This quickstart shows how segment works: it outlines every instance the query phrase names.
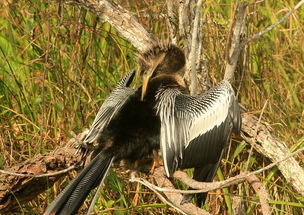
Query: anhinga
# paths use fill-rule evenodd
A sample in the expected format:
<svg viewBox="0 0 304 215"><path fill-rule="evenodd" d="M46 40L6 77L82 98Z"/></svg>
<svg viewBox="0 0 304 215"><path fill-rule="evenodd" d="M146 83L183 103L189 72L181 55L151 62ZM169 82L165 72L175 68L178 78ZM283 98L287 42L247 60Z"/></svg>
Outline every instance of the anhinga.
<svg viewBox="0 0 304 215"><path fill-rule="evenodd" d="M183 79L179 74L185 63L184 53L174 45L157 46L142 55L139 59L140 68L143 75L143 85L137 89L129 88L135 73L131 72L124 77L103 104L98 113L84 142L89 143L96 141L104 147L95 157L65 189L46 210L45 214L75 214L80 207L91 190L99 185L99 189L112 163L123 159L132 162L140 160L151 155L153 151L161 148L166 173L169 178L178 169L194 168L194 179L198 181L212 181L222 156L224 148L230 137L232 130L239 132L241 123L239 107L233 89L227 81L223 81L204 94L193 96L187 95L187 90ZM198 201L204 201L206 194L201 194Z"/></svg>

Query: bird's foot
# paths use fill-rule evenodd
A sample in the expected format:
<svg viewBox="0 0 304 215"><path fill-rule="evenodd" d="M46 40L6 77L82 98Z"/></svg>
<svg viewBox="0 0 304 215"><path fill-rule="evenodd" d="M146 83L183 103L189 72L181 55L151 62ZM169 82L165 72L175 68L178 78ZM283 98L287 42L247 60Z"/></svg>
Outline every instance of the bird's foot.
<svg viewBox="0 0 304 215"><path fill-rule="evenodd" d="M162 165L162 160L157 151L153 151L153 161L152 166L150 170L150 173L153 174L156 168Z"/></svg>
<svg viewBox="0 0 304 215"><path fill-rule="evenodd" d="M137 182L135 194L133 200L133 205L135 208L138 204L139 200L140 187L140 184L138 183Z"/></svg>

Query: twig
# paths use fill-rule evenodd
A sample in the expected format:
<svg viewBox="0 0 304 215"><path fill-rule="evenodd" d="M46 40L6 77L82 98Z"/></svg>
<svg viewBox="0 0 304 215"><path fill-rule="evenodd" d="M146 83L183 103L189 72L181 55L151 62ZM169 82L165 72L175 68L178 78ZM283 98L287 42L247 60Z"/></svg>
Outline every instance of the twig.
<svg viewBox="0 0 304 215"><path fill-rule="evenodd" d="M176 171L173 176L175 178L180 180L187 185L198 190L187 190L171 189L158 187L143 179L138 178L134 178L130 181L134 182L138 182L150 187L152 187L157 190L161 192L183 193L184 194L193 194L197 193L206 192L213 190L230 186L236 184L240 183L246 180L246 178L260 173L269 169L290 158L304 151L304 148L302 148L290 154L289 155L280 160L260 169L246 174L242 173L234 177L232 177L223 181L215 182L198 182L188 177L188 175L184 172L180 171Z"/></svg>
<svg viewBox="0 0 304 215"><path fill-rule="evenodd" d="M71 166L70 167L63 170L54 172L55 173L39 174L40 175L26 174L18 173L4 170L0 170L0 173L3 174L15 176L26 177L38 178L45 177L49 177L58 175L66 173L76 168L77 167L73 165Z"/></svg>
<svg viewBox="0 0 304 215"><path fill-rule="evenodd" d="M175 206L172 202L167 199L158 191L152 187L149 187L147 183L146 185L145 182L143 183L141 183L150 189L158 196L160 200L164 202L164 203L169 205L170 206L174 208L181 213L187 215L187 213L186 213L181 209ZM131 175L130 181L132 182L135 178L136 181L136 178L134 173L134 171Z"/></svg>
<svg viewBox="0 0 304 215"><path fill-rule="evenodd" d="M244 204L243 204L241 196L232 196L232 208L233 214L242 215L246 215ZM242 189L237 189L240 190ZM239 184L238 186L240 186Z"/></svg>
<svg viewBox="0 0 304 215"><path fill-rule="evenodd" d="M269 195L266 190L265 186L263 184L256 175L252 175L246 178L246 179L248 183L250 183L253 188L259 197L260 202L261 204L262 214L265 215L271 215L271 209L269 205Z"/></svg>
<svg viewBox="0 0 304 215"><path fill-rule="evenodd" d="M299 8L304 4L304 0L302 0L293 8L284 16L277 22L271 25L262 31L257 33L243 41L241 45L241 49L250 42L261 37L264 34L270 31L274 28L280 24L284 21L291 15Z"/></svg>

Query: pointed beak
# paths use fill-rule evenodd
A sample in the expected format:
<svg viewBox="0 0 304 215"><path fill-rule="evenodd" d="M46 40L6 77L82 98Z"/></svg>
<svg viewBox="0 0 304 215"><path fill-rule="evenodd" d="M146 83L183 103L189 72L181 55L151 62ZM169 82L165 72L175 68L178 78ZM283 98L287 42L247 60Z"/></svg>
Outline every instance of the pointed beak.
<svg viewBox="0 0 304 215"><path fill-rule="evenodd" d="M148 69L143 77L142 92L141 99L143 102L144 97L146 94L149 82L149 81L153 75L155 71L156 70L158 65L162 62L165 56L166 56L165 53L161 53L163 54L160 54L152 65L149 70Z"/></svg>
<svg viewBox="0 0 304 215"><path fill-rule="evenodd" d="M154 69L149 69L145 75L143 76L142 91L141 98L141 100L142 102L146 94L148 86L149 81L154 71Z"/></svg>

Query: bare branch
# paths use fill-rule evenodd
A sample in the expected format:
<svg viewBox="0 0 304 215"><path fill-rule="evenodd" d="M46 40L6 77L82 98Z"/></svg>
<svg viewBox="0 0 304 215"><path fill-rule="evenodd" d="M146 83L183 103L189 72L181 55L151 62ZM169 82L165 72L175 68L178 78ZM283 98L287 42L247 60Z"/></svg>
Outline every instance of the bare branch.
<svg viewBox="0 0 304 215"><path fill-rule="evenodd" d="M270 31L274 28L280 24L284 21L298 9L304 4L304 0L302 0L293 8L284 16L277 22L271 25L262 31L255 34L249 38L243 41L241 45L241 49L242 48L250 42L261 37L264 34Z"/></svg>
<svg viewBox="0 0 304 215"><path fill-rule="evenodd" d="M234 214L242 215L246 215L244 204L243 205L242 198L239 196L232 196L232 209Z"/></svg>
<svg viewBox="0 0 304 215"><path fill-rule="evenodd" d="M179 14L178 12L179 18L179 34L184 42L184 47L185 55L187 56L189 55L190 45L191 44L190 37L190 31L191 22L190 22L192 15L190 9L190 5L191 0L180 0L179 3Z"/></svg>
<svg viewBox="0 0 304 215"><path fill-rule="evenodd" d="M196 68L197 56L198 43L199 41L198 39L200 15L200 11L203 1L204 0L199 0L196 6L195 15L192 31L191 47L190 52L188 59L190 63L187 64L188 65L190 64L190 72L191 70L190 77L191 82L190 87L190 94L192 95L196 94L197 88L197 81L198 83L197 76L197 72Z"/></svg>
<svg viewBox="0 0 304 215"><path fill-rule="evenodd" d="M290 152L286 144L271 134L270 127L266 123L262 121L258 124L258 118L251 114L244 114L242 117L242 130L241 137L246 141L252 145L254 145L254 147L257 151L270 159L274 163L283 160ZM293 187L299 194L304 195L304 170L293 157L283 161L278 164L279 169L285 178ZM258 129L252 129L256 127Z"/></svg>
<svg viewBox="0 0 304 215"><path fill-rule="evenodd" d="M283 158L267 166L255 171L248 173L241 173L238 175L234 177L229 178L223 181L215 182L199 182L189 177L185 172L181 171L177 171L173 174L174 178L181 180L182 182L191 187L198 190L181 190L172 188L168 188L158 187L143 179L138 178L134 178L130 181L134 182L138 182L143 184L144 181L145 185L148 185L161 192L169 192L176 193L191 194L204 192L208 192L212 190L218 189L231 186L242 182L246 180L246 178L255 175L272 168L277 165L279 165L283 162L300 153L304 151L304 148L301 148L301 149L289 154Z"/></svg>
<svg viewBox="0 0 304 215"><path fill-rule="evenodd" d="M257 133L257 131L259 127L260 124L261 126L261 123L260 123L264 112L268 102L268 100L266 100L266 102L264 104L259 117L258 119L257 126L255 128L251 128L254 129ZM252 143L251 146L247 160L246 166L245 170L249 170L248 169L250 162L252 154L254 147L256 141L253 141L253 145Z"/></svg>
<svg viewBox="0 0 304 215"><path fill-rule="evenodd" d="M24 174L8 171L4 170L0 170L1 175L2 174L15 176L26 177L31 177L35 178L48 177L55 176L66 173L76 168L77 167L73 165L65 169L59 171L53 172L55 173L40 174L36 175L30 174Z"/></svg>
<svg viewBox="0 0 304 215"><path fill-rule="evenodd" d="M0 213L4 214L18 209L19 205L29 201L34 198L40 193L46 190L69 171L75 168L81 161L81 156L74 153L76 152L75 145L77 145L77 139L70 139L65 145L61 146L47 155L38 155L33 158L12 167L10 169L0 171L5 174L0 176ZM81 139L86 132L79 134L78 139Z"/></svg>
<svg viewBox="0 0 304 215"><path fill-rule="evenodd" d="M104 20L114 27L119 33L132 43L133 46L137 48L140 52L144 52L146 50L150 48L157 43L153 35L147 32L143 25L139 23L131 13L120 6L109 2L105 0L72 0L72 2L79 4L84 7L85 7L93 13L97 15Z"/></svg>
<svg viewBox="0 0 304 215"><path fill-rule="evenodd" d="M283 17L277 22L260 32L255 34L251 37L246 39L247 40L241 41L242 28L243 30L244 28L245 22L245 15L246 15L245 11L249 3L245 2L242 2L238 8L238 10L235 17L233 36L232 37L230 50L225 71L224 79L229 81L232 82L234 81L234 72L236 68L240 53L245 47L248 43L254 40L259 38L264 34L270 31L278 25L282 23L284 21L299 8L304 4L304 0L302 0L292 9Z"/></svg>
<svg viewBox="0 0 304 215"><path fill-rule="evenodd" d="M256 175L253 175L246 178L247 182L250 183L253 188L257 194L258 194L261 205L262 210L262 214L265 215L271 215L271 209L268 202L270 198L269 199L269 194L268 194L266 189L262 182L259 179Z"/></svg>
<svg viewBox="0 0 304 215"><path fill-rule="evenodd" d="M180 209L184 214L193 215L211 215L208 212L198 207L191 203L180 204L183 198L183 197L180 193L164 192L166 198L161 195L160 192L163 192L162 189L174 189L174 186L168 178L166 177L165 172L163 167L160 167L156 168L153 175L155 180L158 185L157 187L146 180L139 178L133 177L129 180L132 182L137 182L142 184L150 189L155 192L162 197L161 200L166 203L169 202L172 207Z"/></svg>
<svg viewBox="0 0 304 215"><path fill-rule="evenodd" d="M234 27L233 33L231 41L231 46L229 51L229 55L227 61L224 77L224 80L228 80L229 82L233 82L234 80L234 72L236 68L240 53L243 48L241 46L241 35L244 23L245 17L245 12L248 5L248 3L246 2L242 2L239 6L235 16Z"/></svg>
<svg viewBox="0 0 304 215"><path fill-rule="evenodd" d="M186 214L181 208L177 207L169 200L165 197L158 191L152 187L148 186L150 185L148 184L143 181L141 182L137 181L136 177L135 176L134 172L130 174L132 175L131 176L130 181L132 182L136 182L140 183L144 185L154 192L160 199L162 201L170 206L174 208L178 211L183 214Z"/></svg>

